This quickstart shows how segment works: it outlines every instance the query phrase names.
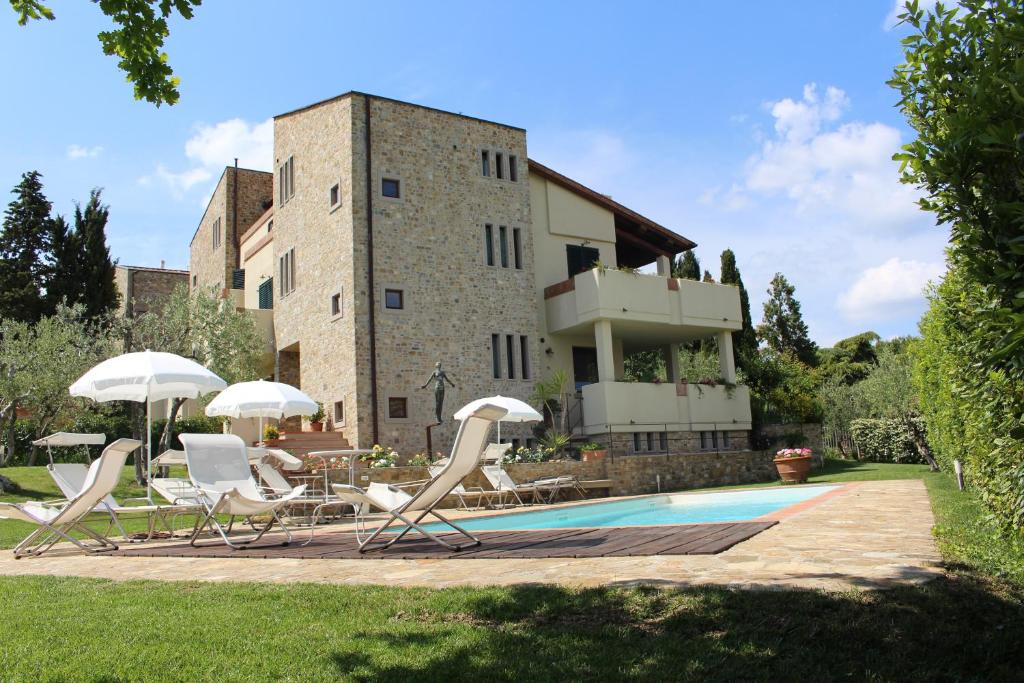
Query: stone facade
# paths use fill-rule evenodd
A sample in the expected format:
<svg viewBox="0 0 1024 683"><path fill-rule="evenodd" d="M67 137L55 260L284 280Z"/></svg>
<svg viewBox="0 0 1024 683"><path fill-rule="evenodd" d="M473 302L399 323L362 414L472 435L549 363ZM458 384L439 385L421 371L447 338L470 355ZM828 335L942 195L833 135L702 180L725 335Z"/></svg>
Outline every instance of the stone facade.
<svg viewBox="0 0 1024 683"><path fill-rule="evenodd" d="M534 379L521 379L520 338L527 337L528 367L539 368L536 313L529 229L529 189L525 179L526 142L523 130L384 99L353 94L275 119L276 166L294 160L294 196L275 209L274 254L279 257L295 248L295 291L286 294L274 312L278 349L300 348L301 387L330 410L336 401L345 401L345 422L335 425L352 444L366 447L374 443L370 367L369 306L373 306L376 334L378 440L406 454L425 450L425 426L433 421L434 402L431 387L422 388L439 360L457 386L447 388L445 411L449 419L434 431L434 450L447 450L456 432L450 413L473 398L497 393L527 399ZM522 227L522 268L497 268L484 264L483 224ZM504 150L524 164L516 182L482 177L479 171L480 148ZM492 380L491 334L501 334L503 364L507 364L506 338L512 334L516 379ZM366 108L369 102L370 116L374 291L368 290L368 262ZM395 311L384 306L384 289L402 290L404 308ZM399 181L400 198L385 197L381 191L384 178ZM329 193L333 184L341 184L341 207L331 209ZM508 424L503 433L526 438L527 428ZM392 416L390 406L405 399L405 418ZM342 314L332 315L330 298L339 293Z"/></svg>
<svg viewBox="0 0 1024 683"><path fill-rule="evenodd" d="M190 245L190 282L192 286L212 290L219 296L231 287L232 273L240 265L234 237L239 237L271 206L273 173L228 167L224 171L213 193ZM214 248L214 224L220 220L220 243ZM237 226L233 223L236 175L237 179Z"/></svg>
<svg viewBox="0 0 1024 683"><path fill-rule="evenodd" d="M651 455L704 453L714 451L746 450L750 448L749 430L733 430L728 431L682 432L678 431L660 432L636 432L639 436L639 451L637 447L637 437L631 432L613 432L590 435L588 439L608 450L615 456Z"/></svg>
<svg viewBox="0 0 1024 683"><path fill-rule="evenodd" d="M189 271L171 269L116 265L115 270L115 282L120 298L121 306L120 311L122 315L132 317L148 312L159 312L167 299L177 286L188 286Z"/></svg>

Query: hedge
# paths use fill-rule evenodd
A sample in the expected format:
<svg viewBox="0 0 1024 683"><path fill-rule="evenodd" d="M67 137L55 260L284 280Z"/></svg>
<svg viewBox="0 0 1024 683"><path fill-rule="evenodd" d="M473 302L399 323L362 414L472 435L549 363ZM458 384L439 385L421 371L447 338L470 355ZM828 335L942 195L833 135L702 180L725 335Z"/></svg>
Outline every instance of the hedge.
<svg viewBox="0 0 1024 683"><path fill-rule="evenodd" d="M850 430L855 449L860 459L878 462L899 463L924 463L918 452L903 420L899 419L857 419L850 422ZM914 418L920 423L920 418Z"/></svg>

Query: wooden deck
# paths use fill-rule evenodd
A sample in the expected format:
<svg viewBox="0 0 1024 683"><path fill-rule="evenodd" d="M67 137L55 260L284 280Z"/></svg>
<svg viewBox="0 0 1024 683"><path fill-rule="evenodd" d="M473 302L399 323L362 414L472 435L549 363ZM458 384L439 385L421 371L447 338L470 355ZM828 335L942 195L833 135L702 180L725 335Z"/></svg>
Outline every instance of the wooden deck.
<svg viewBox="0 0 1024 683"><path fill-rule="evenodd" d="M291 546L269 545L282 536L264 536L259 547L246 550L233 550L212 537L203 538L199 547L192 547L186 542L157 545L123 546L113 554L128 556L211 558L233 557L239 558L366 559L472 559L610 557L667 555L702 555L719 553L775 525L775 521L721 523L650 527L502 531L479 532L475 535L482 541L481 545L454 553L422 537L410 536L383 551L358 552L355 534L340 532L319 533L308 547L299 545L308 537L300 530ZM457 535L445 535L444 539L457 542Z"/></svg>

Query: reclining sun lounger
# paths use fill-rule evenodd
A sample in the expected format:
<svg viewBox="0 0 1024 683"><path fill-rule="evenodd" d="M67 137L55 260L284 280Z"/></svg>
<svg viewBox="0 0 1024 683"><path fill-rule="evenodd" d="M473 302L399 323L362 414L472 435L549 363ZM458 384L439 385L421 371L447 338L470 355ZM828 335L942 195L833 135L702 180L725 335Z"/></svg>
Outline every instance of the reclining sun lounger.
<svg viewBox="0 0 1024 683"><path fill-rule="evenodd" d="M139 441L130 439L119 439L106 447L101 455L89 467L82 488L62 506L35 502L17 503L0 503L0 517L32 523L38 527L14 548L15 557L20 558L29 555L41 555L62 539L70 542L82 550L88 552L116 550L118 546L105 535L88 528L84 522L113 490L120 478L122 469L129 454L143 444ZM70 535L74 532L80 532L96 543L91 544ZM109 518L109 513L103 510L102 515Z"/></svg>
<svg viewBox="0 0 1024 683"><path fill-rule="evenodd" d="M106 495L96 508L96 512L106 511L111 516L111 527L116 526L126 540L130 538L120 519L120 515L148 515L149 521L147 539L153 537L158 521L169 533L174 533L169 519L177 515L203 512L196 500L189 503L183 501L166 505L123 505L111 495ZM47 466L51 476L67 499L73 498L83 488L88 476L88 467L79 463L55 463ZM143 498L135 500L148 500Z"/></svg>
<svg viewBox="0 0 1024 683"><path fill-rule="evenodd" d="M265 495L252 475L244 442L236 435L216 434L180 434L179 439L184 446L190 479L201 492L201 502L206 514L197 520L190 542L194 546L199 535L207 526L216 531L227 545L235 549L243 549L258 541L276 522L286 534L285 546L292 540L291 532L281 521L277 511L305 493L306 486L295 487L285 495L270 497ZM218 514L250 518L260 515L270 515L270 520L253 537L232 540L217 519Z"/></svg>
<svg viewBox="0 0 1024 683"><path fill-rule="evenodd" d="M441 515L436 509L437 505L463 481L477 466L492 424L506 414L508 410L485 403L462 421L452 449L452 454L441 470L412 495L384 484L371 483L367 489L334 483L333 489L339 497L356 506L358 516L365 514L372 507L384 511L388 516L387 520L365 539L359 539L359 552L388 548L414 529L426 537L450 550L456 551L480 544L480 540ZM422 527L421 522L427 515L431 515L469 540L469 543L452 544ZM370 546L381 534L396 524L406 526L388 541Z"/></svg>
<svg viewBox="0 0 1024 683"><path fill-rule="evenodd" d="M551 477L524 483L516 483L505 469L498 465L483 465L480 469L496 491L511 494L520 505L524 504L520 494L528 494L533 502L551 503L562 489L577 488L576 477L568 476Z"/></svg>

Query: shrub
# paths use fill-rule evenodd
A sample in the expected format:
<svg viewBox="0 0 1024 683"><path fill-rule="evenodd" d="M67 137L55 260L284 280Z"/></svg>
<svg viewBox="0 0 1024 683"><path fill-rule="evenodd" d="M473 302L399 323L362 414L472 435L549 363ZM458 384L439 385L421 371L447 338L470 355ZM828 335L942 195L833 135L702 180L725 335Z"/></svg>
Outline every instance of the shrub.
<svg viewBox="0 0 1024 683"><path fill-rule="evenodd" d="M183 446L178 438L179 434L187 433L208 434L223 433L223 418L215 417L198 416L178 419L175 423L173 429L173 435L170 448L183 451ZM158 454L158 445L167 419L153 420L151 432L155 458Z"/></svg>
<svg viewBox="0 0 1024 683"><path fill-rule="evenodd" d="M424 453L417 453L409 460L409 465L414 466L429 466L431 462L428 456Z"/></svg>
<svg viewBox="0 0 1024 683"><path fill-rule="evenodd" d="M280 436L280 432L277 426L271 424L267 424L264 428L264 432L263 436L264 440L277 440Z"/></svg>
<svg viewBox="0 0 1024 683"><path fill-rule="evenodd" d="M878 462L899 463L920 463L925 461L920 457L905 423L902 419L857 419L850 422L851 434L860 459ZM919 421L921 418L912 418Z"/></svg>

